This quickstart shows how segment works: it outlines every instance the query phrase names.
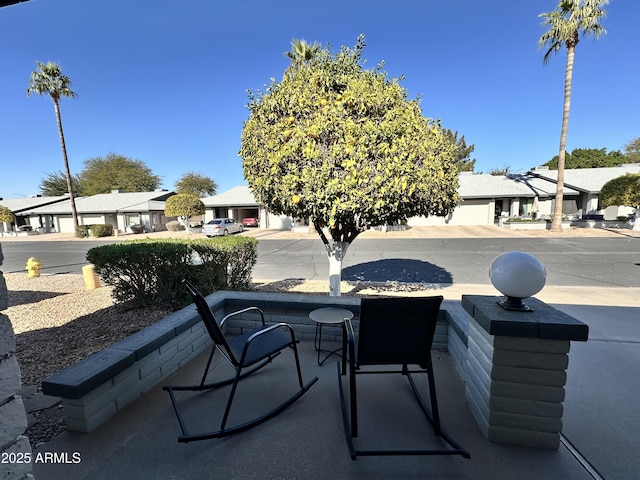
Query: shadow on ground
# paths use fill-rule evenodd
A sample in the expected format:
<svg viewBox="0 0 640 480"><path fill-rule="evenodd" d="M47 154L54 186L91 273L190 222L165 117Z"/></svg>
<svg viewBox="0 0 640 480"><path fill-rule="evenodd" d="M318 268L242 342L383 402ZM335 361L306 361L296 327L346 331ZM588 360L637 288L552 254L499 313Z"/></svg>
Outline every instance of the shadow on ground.
<svg viewBox="0 0 640 480"><path fill-rule="evenodd" d="M453 283L453 278L450 272L438 266L431 263L412 259L384 259L375 261L358 264L344 268L342 272L342 280L346 281L359 282L363 281L374 282L420 283L422 284L429 283L448 284Z"/></svg>

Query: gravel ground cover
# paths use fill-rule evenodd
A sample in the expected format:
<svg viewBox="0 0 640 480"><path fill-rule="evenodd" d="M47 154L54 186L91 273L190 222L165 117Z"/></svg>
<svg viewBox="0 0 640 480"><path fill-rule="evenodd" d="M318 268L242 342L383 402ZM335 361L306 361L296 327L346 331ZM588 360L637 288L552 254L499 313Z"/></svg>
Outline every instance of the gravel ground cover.
<svg viewBox="0 0 640 480"><path fill-rule="evenodd" d="M24 389L23 398L39 392L42 381L52 375L152 324L167 315L168 311L156 308L136 310L116 305L111 295L112 287L104 287L87 291L81 274L46 275L29 279L25 273L5 274L8 292L8 308L2 312L11 320L16 338L16 353L21 370ZM60 403L53 406L32 412L29 419L30 425L26 433L34 446L65 430Z"/></svg>

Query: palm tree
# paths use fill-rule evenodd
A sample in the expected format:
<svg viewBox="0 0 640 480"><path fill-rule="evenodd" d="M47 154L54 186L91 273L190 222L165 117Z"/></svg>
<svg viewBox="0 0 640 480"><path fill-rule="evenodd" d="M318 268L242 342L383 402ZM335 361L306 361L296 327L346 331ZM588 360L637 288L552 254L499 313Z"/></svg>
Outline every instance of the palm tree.
<svg viewBox="0 0 640 480"><path fill-rule="evenodd" d="M563 198L565 154L570 108L572 78L574 61L575 49L581 37L592 35L597 39L607 31L598 22L606 15L603 6L609 3L609 0L561 0L554 11L540 14L544 18L543 25L550 29L542 35L538 42L538 48L547 48L543 60L544 64L548 63L551 54L560 51L563 45L567 47L567 60L565 74L564 97L564 105L559 150L557 185L555 204L551 230L556 231L561 229Z"/></svg>
<svg viewBox="0 0 640 480"><path fill-rule="evenodd" d="M57 64L50 62L46 64L36 61L38 70L32 72L27 91L28 96L34 93L40 95L49 95L53 100L59 135L64 162L67 187L69 193L74 227L78 227L78 218L75 203L73 188L72 177L70 172L61 118L59 102L61 97L75 98L77 95L71 89L71 80L66 76L62 74L61 67Z"/></svg>
<svg viewBox="0 0 640 480"><path fill-rule="evenodd" d="M309 63L317 54L321 48L320 44L316 42L312 44L307 43L304 39L294 39L291 43L292 47L291 50L285 53L287 57L291 59L292 65L296 68Z"/></svg>

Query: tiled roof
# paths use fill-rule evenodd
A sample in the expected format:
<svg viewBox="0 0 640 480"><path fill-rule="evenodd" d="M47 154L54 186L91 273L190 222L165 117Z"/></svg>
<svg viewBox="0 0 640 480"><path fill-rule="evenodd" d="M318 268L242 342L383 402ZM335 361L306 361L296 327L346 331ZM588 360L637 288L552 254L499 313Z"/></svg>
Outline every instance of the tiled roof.
<svg viewBox="0 0 640 480"><path fill-rule="evenodd" d="M640 164L630 164L616 167L602 168L565 169L564 174L564 184L576 190L591 193L599 193L605 183L613 179L628 173L640 173ZM533 175L556 182L558 170L536 170L529 172Z"/></svg>
<svg viewBox="0 0 640 480"><path fill-rule="evenodd" d="M488 174L461 174L459 177L460 184L459 191L460 196L467 199L480 198L509 197L546 197L551 195L555 195L556 186L553 182L528 175L520 174L513 174L506 176L496 176ZM569 195L577 195L578 192L565 186L564 190L564 194Z"/></svg>
<svg viewBox="0 0 640 480"><path fill-rule="evenodd" d="M220 194L210 197L206 197L201 199L205 206L206 207L239 206L248 206L255 207L259 206L249 186L237 186Z"/></svg>
<svg viewBox="0 0 640 480"><path fill-rule="evenodd" d="M32 196L30 197L7 199L0 200L0 205L9 208L14 214L18 213L41 206L63 201L69 197L67 196Z"/></svg>
<svg viewBox="0 0 640 480"><path fill-rule="evenodd" d="M161 191L143 192L119 193L101 194L85 197L79 197L75 198L76 209L79 214L102 213L131 212L146 212L152 210L163 210L165 200L175 192ZM48 214L69 214L71 210L70 201L65 199L65 201L54 204L31 209L26 213L31 214L41 215Z"/></svg>

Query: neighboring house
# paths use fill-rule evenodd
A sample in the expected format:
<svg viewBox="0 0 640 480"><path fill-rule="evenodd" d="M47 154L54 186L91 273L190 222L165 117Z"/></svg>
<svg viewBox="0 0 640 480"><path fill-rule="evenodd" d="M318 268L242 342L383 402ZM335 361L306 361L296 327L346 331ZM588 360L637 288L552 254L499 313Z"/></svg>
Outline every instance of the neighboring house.
<svg viewBox="0 0 640 480"><path fill-rule="evenodd" d="M104 224L110 224L116 229L124 232L128 230L131 225L144 225L146 231L155 231L166 230L166 223L174 218L167 218L164 214L165 200L176 193L165 190L159 190L152 192L138 192L124 193L115 191L111 193L75 198L75 202L79 225ZM74 229L70 202L68 198L61 202L26 210L21 213L27 223L35 228L43 227L50 231L65 233L74 233Z"/></svg>
<svg viewBox="0 0 640 480"><path fill-rule="evenodd" d="M461 204L445 217L432 216L428 217L411 217L407 222L409 226L472 225L493 225L499 222L499 218L512 218L517 217L538 218L550 215L552 211L553 199L555 195L555 183L526 174L512 174L505 176L495 176L488 174L474 174L470 172L463 172L458 175L460 184L458 192L461 198ZM577 197L578 192L565 186L564 193L568 198Z"/></svg>
<svg viewBox="0 0 640 480"><path fill-rule="evenodd" d="M557 171L539 167L526 173L501 176L463 172L459 174L461 204L445 217L411 217L407 222L410 226L467 225L493 225L499 223L500 218L551 218L554 209L557 177ZM563 191L563 213L570 218L581 218L591 215L608 215L613 219L622 214L632 213L620 208L613 207L604 211L598 209L598 195L603 185L610 180L627 173L640 173L640 165L626 165L619 167L588 169L565 169L565 181ZM239 219L249 216L258 216L261 228L282 229L306 225L304 220L269 213L257 202L248 186L238 186L219 195L202 199L207 211L207 220L216 217L228 217Z"/></svg>
<svg viewBox="0 0 640 480"><path fill-rule="evenodd" d="M260 220L260 226L264 228L268 228L267 217L264 213L265 211L256 200L251 190L248 186L237 186L220 194L210 197L200 198L205 206L205 223L214 218L233 218L237 220L248 217L257 218ZM271 227L274 228L282 228L280 227Z"/></svg>
<svg viewBox="0 0 640 480"><path fill-rule="evenodd" d="M42 223L33 226L27 222L28 218L23 216L23 212L39 207L45 206L61 202L68 199L68 195L58 196L49 196L33 195L28 197L8 199L0 199L0 205L10 209L14 215L14 222L0 224L0 233L7 232L14 232L21 229L20 227L30 226L34 229L41 228L40 232L46 232Z"/></svg>
<svg viewBox="0 0 640 480"><path fill-rule="evenodd" d="M581 217L597 215L603 215L605 220L614 220L621 215L625 216L634 211L629 206L611 207L604 210L599 209L598 200L599 192L606 183L613 179L629 173L640 174L640 164L625 164L618 167L574 169L564 169L564 187L573 189L577 191L576 208ZM546 167L538 167L529 172L530 175L557 183L557 170L550 170ZM563 213L570 213L565 210L566 200L563 207Z"/></svg>

